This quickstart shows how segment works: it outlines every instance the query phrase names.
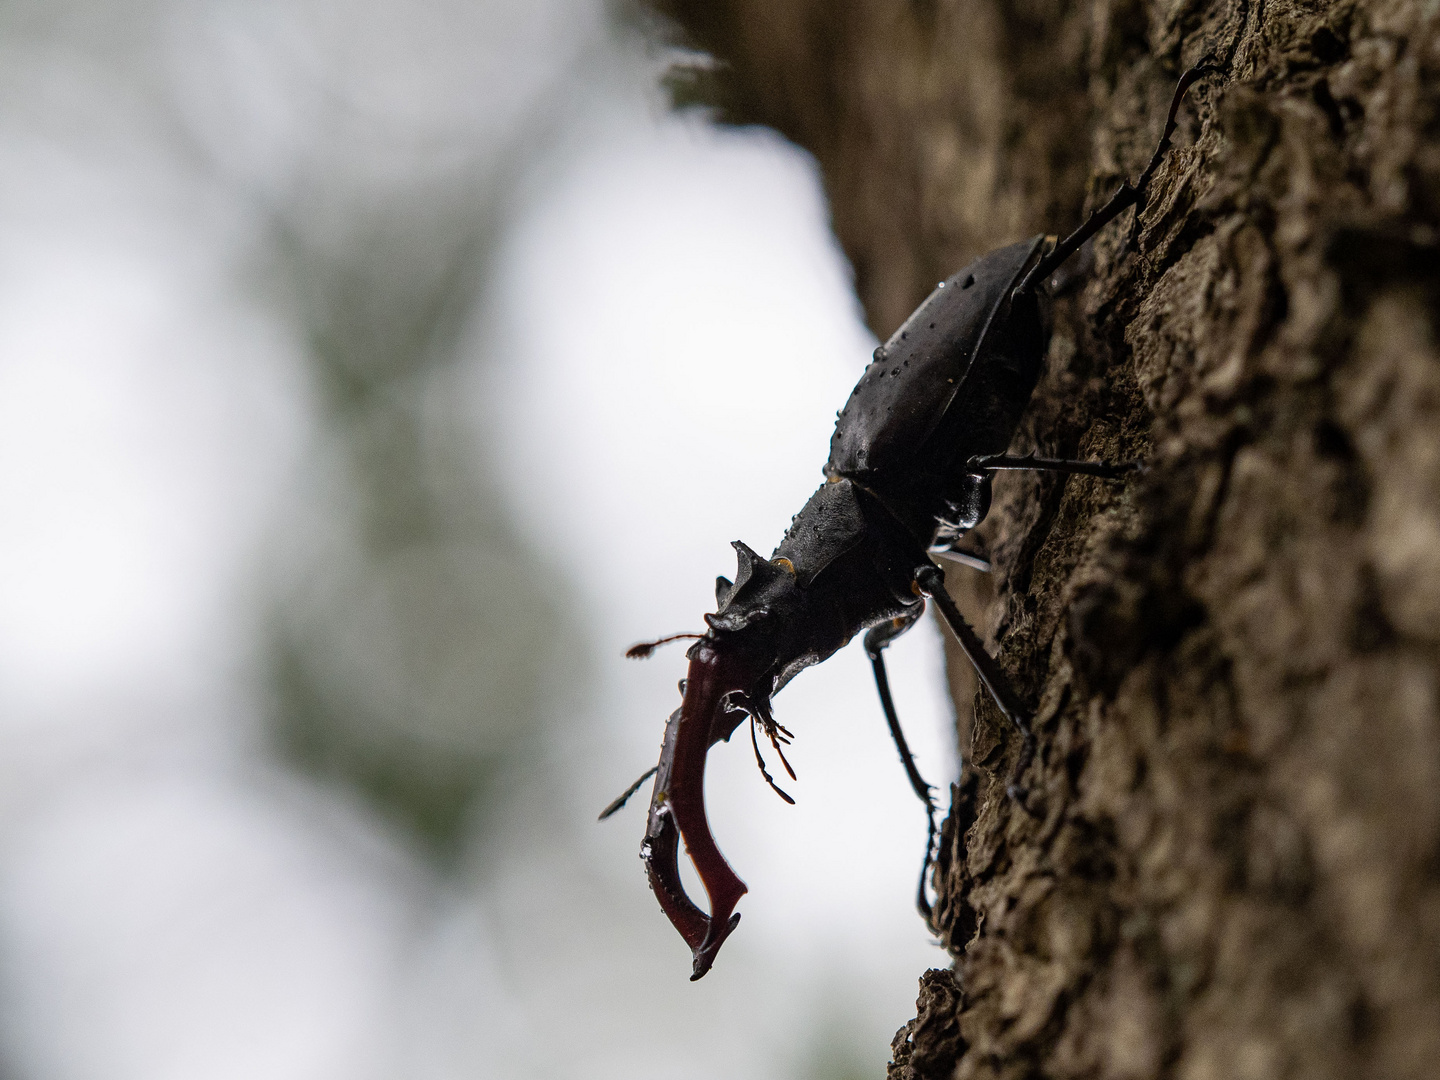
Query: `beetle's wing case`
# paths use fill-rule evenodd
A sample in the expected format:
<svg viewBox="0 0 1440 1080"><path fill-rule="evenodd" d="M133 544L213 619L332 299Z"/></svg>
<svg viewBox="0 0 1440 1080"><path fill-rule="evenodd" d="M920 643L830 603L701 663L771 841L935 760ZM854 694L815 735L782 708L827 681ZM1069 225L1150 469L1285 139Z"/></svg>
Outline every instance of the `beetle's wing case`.
<svg viewBox="0 0 1440 1080"><path fill-rule="evenodd" d="M899 464L920 447L941 421L965 379L995 313L1046 241L1039 236L983 255L937 287L876 354L839 415L825 472L830 477L857 476Z"/></svg>

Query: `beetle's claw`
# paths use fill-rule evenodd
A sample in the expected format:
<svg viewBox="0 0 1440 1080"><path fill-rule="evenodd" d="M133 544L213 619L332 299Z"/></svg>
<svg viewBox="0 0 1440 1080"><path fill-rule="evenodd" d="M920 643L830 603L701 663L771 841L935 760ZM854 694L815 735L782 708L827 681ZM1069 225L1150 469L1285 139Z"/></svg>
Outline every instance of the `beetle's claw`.
<svg viewBox="0 0 1440 1080"><path fill-rule="evenodd" d="M700 947L693 950L693 957L691 981L696 981L705 975L710 969L721 945L738 924L741 917L738 912L731 915L723 932L718 934L713 942L709 940L709 933ZM709 925L713 929L715 923L710 920Z"/></svg>
<svg viewBox="0 0 1440 1080"><path fill-rule="evenodd" d="M747 889L722 856L708 827L703 798L703 776L709 746L730 735L746 713L725 707L727 696L743 689L743 666L704 640L692 650L684 700L667 723L642 854L650 883L664 912L693 951L692 981L708 972L721 945L739 922L734 908ZM688 898L680 881L678 858L681 837L707 894L711 911L707 915Z"/></svg>
<svg viewBox="0 0 1440 1080"><path fill-rule="evenodd" d="M650 824L640 851L650 885L663 911L693 950L699 949L709 931L709 918L689 900L680 881L678 859L679 831L668 811L658 812L652 803ZM678 709L667 729L667 739L678 717Z"/></svg>

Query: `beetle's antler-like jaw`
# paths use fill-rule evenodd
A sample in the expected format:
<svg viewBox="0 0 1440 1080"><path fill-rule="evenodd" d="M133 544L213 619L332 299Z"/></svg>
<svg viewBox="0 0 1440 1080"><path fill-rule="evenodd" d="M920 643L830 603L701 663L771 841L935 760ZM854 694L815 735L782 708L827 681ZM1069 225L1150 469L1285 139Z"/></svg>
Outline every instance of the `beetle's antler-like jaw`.
<svg viewBox="0 0 1440 1080"><path fill-rule="evenodd" d="M730 708L726 698L733 692L748 689L743 662L719 649L712 640L703 639L691 649L684 701L668 721L642 852L650 884L665 913L693 951L692 981L705 975L722 943L740 920L733 910L747 889L722 856L709 829L704 803L704 770L709 746L732 732L744 714ZM681 838L707 893L711 912L707 916L686 895L679 877L678 844Z"/></svg>

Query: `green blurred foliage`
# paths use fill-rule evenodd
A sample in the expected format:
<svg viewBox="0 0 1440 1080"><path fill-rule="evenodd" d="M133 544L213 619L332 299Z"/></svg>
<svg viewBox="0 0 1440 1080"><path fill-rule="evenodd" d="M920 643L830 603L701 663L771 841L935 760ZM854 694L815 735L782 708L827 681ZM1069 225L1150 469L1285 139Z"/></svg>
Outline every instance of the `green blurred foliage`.
<svg viewBox="0 0 1440 1080"><path fill-rule="evenodd" d="M345 782L411 829L443 860L455 856L472 826L534 756L548 701L547 672L579 651L560 615L559 578L527 549L490 477L486 449L460 369L466 327L498 218L493 208L499 192L465 176L488 199L422 187L363 227L321 245L300 226L279 230L295 316L308 343L322 414L320 482L313 491L316 521L302 553L294 586L279 599L274 624L275 735L290 760L318 776Z"/></svg>

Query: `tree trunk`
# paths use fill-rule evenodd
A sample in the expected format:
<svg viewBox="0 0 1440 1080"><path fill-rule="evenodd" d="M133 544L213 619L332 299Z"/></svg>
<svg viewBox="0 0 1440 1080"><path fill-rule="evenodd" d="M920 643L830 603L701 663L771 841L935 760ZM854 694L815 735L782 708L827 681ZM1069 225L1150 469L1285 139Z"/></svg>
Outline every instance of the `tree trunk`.
<svg viewBox="0 0 1440 1080"><path fill-rule="evenodd" d="M952 664L966 767L944 830L937 916L955 967L923 977L917 1017L897 1035L890 1077L1435 1077L1440 1066L1440 297L1440 22L1435 1L1093 0L1064 7L1045 0L657 0L696 44L724 62L698 89L729 121L769 124L816 155L871 326L883 340L937 281L983 251L1041 232L1065 233L1150 157L1179 71L1211 51L1222 70L1193 87L1145 208L1101 232L1082 288L1059 302L1047 369L1012 452L1145 460L1149 470L1124 483L1006 473L982 536L997 565L992 578L957 570L951 588L1036 711L1041 750L1024 776L1031 814L1003 792L1019 744L960 662Z"/></svg>

